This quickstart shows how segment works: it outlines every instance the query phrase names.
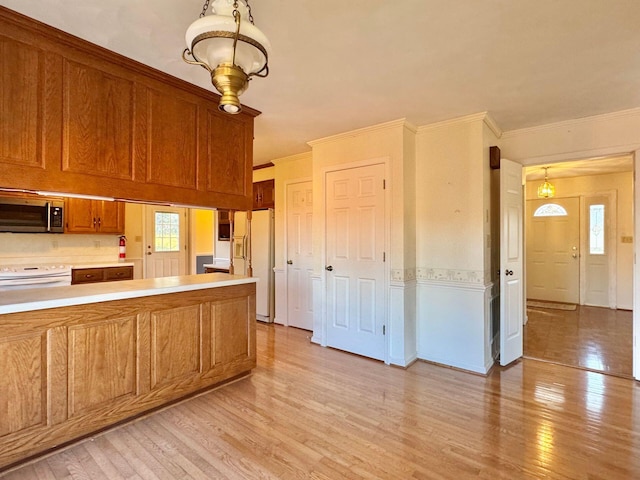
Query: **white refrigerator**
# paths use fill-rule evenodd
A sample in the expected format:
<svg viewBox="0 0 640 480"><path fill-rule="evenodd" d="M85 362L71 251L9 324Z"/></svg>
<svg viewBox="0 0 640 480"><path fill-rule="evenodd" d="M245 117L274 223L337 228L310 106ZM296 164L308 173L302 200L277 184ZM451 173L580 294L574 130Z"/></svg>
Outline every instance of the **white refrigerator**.
<svg viewBox="0 0 640 480"><path fill-rule="evenodd" d="M234 274L246 274L247 261L250 247L253 270L253 276L258 278L256 285L256 319L263 322L273 322L275 310L274 273L274 209L252 211L251 232L251 241L247 238L246 219L246 212L236 212L234 220L234 245L233 249L234 257Z"/></svg>

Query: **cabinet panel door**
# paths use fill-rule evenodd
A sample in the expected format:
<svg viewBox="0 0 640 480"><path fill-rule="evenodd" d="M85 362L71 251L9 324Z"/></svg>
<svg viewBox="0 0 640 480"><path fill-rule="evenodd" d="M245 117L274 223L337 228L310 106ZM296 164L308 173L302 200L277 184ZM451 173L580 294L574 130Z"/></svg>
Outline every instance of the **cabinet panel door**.
<svg viewBox="0 0 640 480"><path fill-rule="evenodd" d="M207 191L243 196L248 196L251 191L251 176L252 172L251 157L247 147L248 135L251 143L253 139L250 125L245 121L228 116L222 117L220 113L209 110L208 114L207 183Z"/></svg>
<svg viewBox="0 0 640 480"><path fill-rule="evenodd" d="M23 166L43 167L42 144L44 70L43 55L41 50L5 37L0 37L0 106L1 110L0 135L0 163L4 163Z"/></svg>
<svg viewBox="0 0 640 480"><path fill-rule="evenodd" d="M271 208L274 208L275 204L275 181L272 179L253 183L253 192L254 200L253 209L255 210Z"/></svg>
<svg viewBox="0 0 640 480"><path fill-rule="evenodd" d="M176 96L176 90L163 91L147 89L147 102L148 107L147 124L147 161L146 168L147 182L162 185L181 187L193 189L197 188L198 119L198 106L197 99L191 99Z"/></svg>
<svg viewBox="0 0 640 480"><path fill-rule="evenodd" d="M248 359L252 356L251 337L252 333L251 324L255 322L255 316L252 312L250 302L255 301L255 297L241 297L212 302L211 307L212 329L212 341L213 349L211 367L214 367Z"/></svg>
<svg viewBox="0 0 640 480"><path fill-rule="evenodd" d="M63 67L63 126L63 170L67 171L114 178L133 179L132 156L134 96L134 87L132 82L77 62L66 60Z"/></svg>
<svg viewBox="0 0 640 480"><path fill-rule="evenodd" d="M136 316L130 316L106 321L102 323L76 326L69 328L69 416L78 415L122 397L135 394Z"/></svg>
<svg viewBox="0 0 640 480"><path fill-rule="evenodd" d="M113 202L109 201L96 201L99 206L99 224L98 229L100 233L108 233L119 234L124 233L125 203L117 201Z"/></svg>
<svg viewBox="0 0 640 480"><path fill-rule="evenodd" d="M45 423L45 410L43 404L46 376L45 353L41 335L25 336L0 340L0 356L3 365L0 377L0 437Z"/></svg>
<svg viewBox="0 0 640 480"><path fill-rule="evenodd" d="M65 233L96 233L97 215L94 209L94 201L85 199L71 198L65 199L65 209L64 213L66 217L65 224Z"/></svg>

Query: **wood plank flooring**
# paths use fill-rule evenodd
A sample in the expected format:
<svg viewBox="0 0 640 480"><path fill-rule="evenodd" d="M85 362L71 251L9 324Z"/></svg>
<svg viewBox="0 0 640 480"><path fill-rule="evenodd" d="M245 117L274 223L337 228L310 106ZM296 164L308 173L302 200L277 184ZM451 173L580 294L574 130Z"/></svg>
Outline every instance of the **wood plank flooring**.
<svg viewBox="0 0 640 480"><path fill-rule="evenodd" d="M633 373L632 312L627 310L614 310L606 308L582 306L578 305L576 311L567 311L543 308L528 308L528 321L524 330L524 353L526 357L594 370L631 378Z"/></svg>
<svg viewBox="0 0 640 480"><path fill-rule="evenodd" d="M74 445L62 451L7 473L3 480L41 479L331 479L598 479L607 480L640 478L640 387L632 380L526 359L506 368L495 367L487 378L421 362L405 370L309 343L308 332L278 326L258 325L258 366L250 377Z"/></svg>

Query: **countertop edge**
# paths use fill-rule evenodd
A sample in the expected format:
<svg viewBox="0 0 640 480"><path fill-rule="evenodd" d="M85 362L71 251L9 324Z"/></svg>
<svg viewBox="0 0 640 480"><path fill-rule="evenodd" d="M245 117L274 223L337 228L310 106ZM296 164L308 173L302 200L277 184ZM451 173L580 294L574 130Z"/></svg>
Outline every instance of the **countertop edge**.
<svg viewBox="0 0 640 480"><path fill-rule="evenodd" d="M190 275L138 280L130 280L47 288L26 289L12 293L10 297L0 295L0 315L94 303L128 299L149 296L223 287L257 282L258 278L220 273Z"/></svg>

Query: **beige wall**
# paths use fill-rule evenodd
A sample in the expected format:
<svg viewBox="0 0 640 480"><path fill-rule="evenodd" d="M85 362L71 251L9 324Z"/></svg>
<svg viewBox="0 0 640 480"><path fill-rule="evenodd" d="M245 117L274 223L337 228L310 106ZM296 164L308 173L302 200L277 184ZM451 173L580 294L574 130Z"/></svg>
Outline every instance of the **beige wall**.
<svg viewBox="0 0 640 480"><path fill-rule="evenodd" d="M633 171L613 174L584 176L579 177L551 179L558 197L575 197L613 191L617 191L617 204L616 208L617 226L616 252L617 258L617 307L625 309L632 309L633 303L632 297L633 291L633 243L622 243L621 236L633 236ZM526 183L526 199L537 199L537 188L541 181L535 181Z"/></svg>
<svg viewBox="0 0 640 480"><path fill-rule="evenodd" d="M486 225L485 216L485 182L488 171L485 164L483 119L480 115L420 128L417 135L416 192L417 236L417 266L422 269L444 269L465 272L482 280L485 272L485 246L484 238Z"/></svg>

